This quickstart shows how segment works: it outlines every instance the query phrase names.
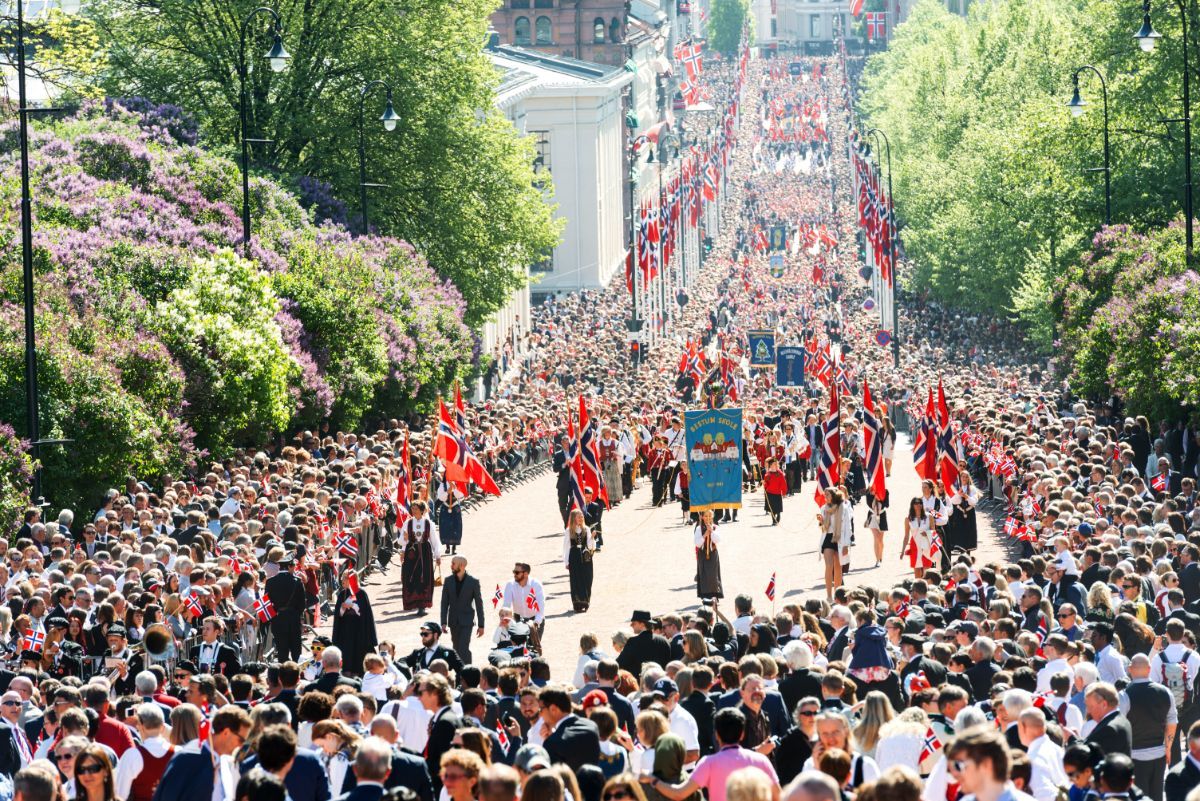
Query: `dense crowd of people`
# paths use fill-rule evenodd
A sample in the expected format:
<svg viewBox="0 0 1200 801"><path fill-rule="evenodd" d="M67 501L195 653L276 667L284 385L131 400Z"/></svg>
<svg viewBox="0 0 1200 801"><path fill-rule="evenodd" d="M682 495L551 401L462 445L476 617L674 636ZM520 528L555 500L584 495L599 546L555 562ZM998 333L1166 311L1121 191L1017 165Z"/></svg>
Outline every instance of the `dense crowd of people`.
<svg viewBox="0 0 1200 801"><path fill-rule="evenodd" d="M13 660L0 674L0 793L22 801L303 801L405 799L468 801L768 801L1028 801L1200 799L1200 507L1195 496L1200 447L1196 426L1125 416L1119 399L1081 400L1021 357L1019 334L1006 322L956 313L915 297L902 303L903 361L898 369L874 339L879 325L857 262L845 65L837 59L799 59L799 71L753 60L741 96L736 148L725 177L724 224L672 328L706 363L694 377L670 336L634 371L625 360L625 287L558 297L537 309L487 403L451 405L464 439L497 478L547 456L556 472L572 607L586 614L606 506L593 490L578 504L571 489L565 410L581 394L589 406L609 505L643 492L657 504L676 503L695 526L698 606L678 613L637 609L609 643L584 635L573 675L554 673L544 656L546 592L524 561L493 600L500 620L490 636L482 589L461 553L463 487L439 474L432 435L394 420L373 433L304 432L284 447L218 462L192 480L170 480L157 490L132 476L85 519L30 509L12 547L0 541L0 635ZM820 513L826 591L765 616L741 593L727 616L720 568L721 532L736 524L735 510L691 511L681 412L700 403L744 409L743 478L776 522L818 476L835 386L840 460ZM882 421L884 471L891 473L896 420L915 430L939 381L948 397L945 470L939 462L917 497L893 499L871 487L862 446L868 416ZM360 568L399 560L404 608L431 612L412 651L379 639ZM763 327L830 360L830 376L814 370L799 387L776 387L774 371L749 368L746 333ZM882 589L852 584L856 536L881 560L889 512L914 576ZM976 507L986 500L1006 509L1013 560L979 562ZM732 101L737 59L708 66L717 100ZM780 227L787 233L781 277L761 234Z"/></svg>

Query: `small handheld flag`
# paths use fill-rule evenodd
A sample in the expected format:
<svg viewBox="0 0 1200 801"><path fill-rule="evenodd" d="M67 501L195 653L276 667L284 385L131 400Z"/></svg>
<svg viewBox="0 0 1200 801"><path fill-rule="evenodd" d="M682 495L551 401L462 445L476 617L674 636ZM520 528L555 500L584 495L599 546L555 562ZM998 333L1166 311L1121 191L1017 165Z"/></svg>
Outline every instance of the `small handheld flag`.
<svg viewBox="0 0 1200 801"><path fill-rule="evenodd" d="M345 534L340 534L335 537L334 543L340 555L350 558L355 558L358 554L358 546L356 541L351 535Z"/></svg>
<svg viewBox="0 0 1200 801"><path fill-rule="evenodd" d="M192 592L185 597L184 602L187 611L194 617L200 616L203 612L203 609L196 593Z"/></svg>
<svg viewBox="0 0 1200 801"><path fill-rule="evenodd" d="M495 590L494 594L492 598L493 608L497 608L503 598L503 593L499 584L497 584Z"/></svg>
<svg viewBox="0 0 1200 801"><path fill-rule="evenodd" d="M264 594L254 602L254 611L260 622L266 623L271 621L277 614L277 612L269 597Z"/></svg>
<svg viewBox="0 0 1200 801"><path fill-rule="evenodd" d="M526 597L526 607L531 611L536 613L540 611L540 605L537 599L535 591L533 587L531 587L527 596Z"/></svg>
<svg viewBox="0 0 1200 801"><path fill-rule="evenodd" d="M766 596L770 601L774 602L776 593L776 573L773 572L765 591Z"/></svg>
<svg viewBox="0 0 1200 801"><path fill-rule="evenodd" d="M36 631L26 628L22 642L22 650L33 651L39 653L43 650L45 642L45 633L41 631Z"/></svg>
<svg viewBox="0 0 1200 801"><path fill-rule="evenodd" d="M918 762L921 763L941 750L943 746L932 727L927 727L923 742L922 748Z"/></svg>

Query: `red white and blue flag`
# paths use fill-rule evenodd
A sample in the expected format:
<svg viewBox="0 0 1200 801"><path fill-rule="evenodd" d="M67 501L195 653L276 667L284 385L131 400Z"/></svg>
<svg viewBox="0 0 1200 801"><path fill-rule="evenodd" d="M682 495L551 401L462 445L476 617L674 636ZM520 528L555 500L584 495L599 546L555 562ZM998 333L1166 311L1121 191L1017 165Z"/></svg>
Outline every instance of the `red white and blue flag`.
<svg viewBox="0 0 1200 801"><path fill-rule="evenodd" d="M934 755L942 749L943 745L932 727L928 727L923 740L922 749L918 761L920 763L924 762L929 757Z"/></svg>
<svg viewBox="0 0 1200 801"><path fill-rule="evenodd" d="M770 601L774 602L776 594L776 574L774 571L767 585L765 592L766 596Z"/></svg>
<svg viewBox="0 0 1200 801"><path fill-rule="evenodd" d="M264 594L255 600L254 605L254 611L257 617L260 622L267 623L275 617L277 612L273 604L267 595Z"/></svg>
<svg viewBox="0 0 1200 801"><path fill-rule="evenodd" d="M500 604L503 599L503 592L499 584L496 584L495 590L494 594L492 598L493 607L496 608Z"/></svg>
<svg viewBox="0 0 1200 801"><path fill-rule="evenodd" d="M818 506L824 506L826 499L826 492L840 483L840 419L838 393L836 386L832 389L828 415L824 421L821 458L818 470L818 485L814 496Z"/></svg>
<svg viewBox="0 0 1200 801"><path fill-rule="evenodd" d="M26 628L22 642L22 650L38 652L39 653L43 650L46 637L45 632Z"/></svg>
<svg viewBox="0 0 1200 801"><path fill-rule="evenodd" d="M866 453L865 470L867 484L876 498L882 500L886 494L885 477L882 453L882 440L880 423L876 415L868 384L864 378L863 385L863 421L864 443Z"/></svg>

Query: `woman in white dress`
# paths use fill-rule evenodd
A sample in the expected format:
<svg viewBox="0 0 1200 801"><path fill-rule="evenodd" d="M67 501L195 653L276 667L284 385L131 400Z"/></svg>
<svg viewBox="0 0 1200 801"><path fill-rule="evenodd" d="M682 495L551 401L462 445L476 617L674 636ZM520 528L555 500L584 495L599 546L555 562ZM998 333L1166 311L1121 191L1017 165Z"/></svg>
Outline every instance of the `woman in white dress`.
<svg viewBox="0 0 1200 801"><path fill-rule="evenodd" d="M934 554L931 536L930 519L920 498L912 498L904 523L905 532L901 550L908 555L915 578L922 578L926 569L931 568L934 564Z"/></svg>
<svg viewBox="0 0 1200 801"><path fill-rule="evenodd" d="M842 488L832 488L828 493L826 503L817 517L823 537L820 547L825 566L825 585L827 600L832 602L834 590L843 583L842 563L848 559L852 533L852 511L846 502Z"/></svg>

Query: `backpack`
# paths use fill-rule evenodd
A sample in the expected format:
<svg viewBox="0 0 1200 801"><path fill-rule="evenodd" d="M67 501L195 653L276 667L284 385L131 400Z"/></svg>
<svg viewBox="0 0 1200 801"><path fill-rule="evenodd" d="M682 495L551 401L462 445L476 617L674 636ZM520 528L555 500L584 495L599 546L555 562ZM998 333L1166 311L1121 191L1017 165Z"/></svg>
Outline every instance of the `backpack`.
<svg viewBox="0 0 1200 801"><path fill-rule="evenodd" d="M1187 665L1188 658L1192 655L1193 651L1186 649L1178 662L1171 662L1164 651L1159 654L1162 666L1163 684L1172 692L1178 710L1190 709L1200 696L1200 676L1189 676Z"/></svg>

